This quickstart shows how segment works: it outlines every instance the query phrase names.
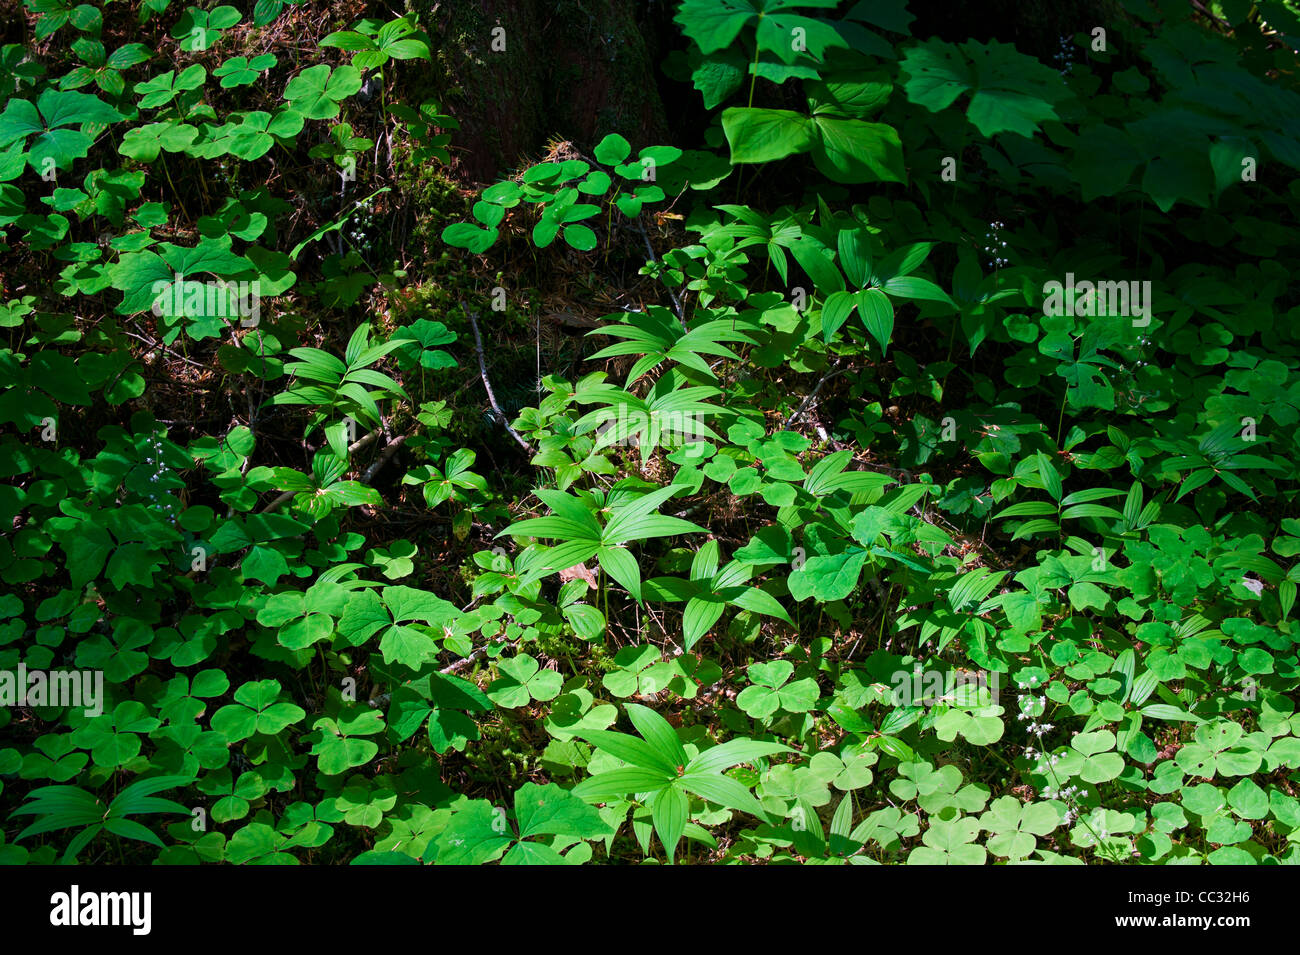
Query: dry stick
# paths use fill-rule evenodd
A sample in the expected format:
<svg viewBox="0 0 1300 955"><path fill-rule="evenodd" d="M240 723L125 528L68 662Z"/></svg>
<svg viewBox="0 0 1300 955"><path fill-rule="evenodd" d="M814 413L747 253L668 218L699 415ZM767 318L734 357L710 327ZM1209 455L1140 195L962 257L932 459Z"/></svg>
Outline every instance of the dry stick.
<svg viewBox="0 0 1300 955"><path fill-rule="evenodd" d="M368 483L377 473L395 454L404 443L407 437L406 435L400 435L388 443L380 455L366 470L360 477L361 484Z"/></svg>
<svg viewBox="0 0 1300 955"><path fill-rule="evenodd" d="M126 329L122 329L125 334L138 340L153 348L161 350L164 355L178 360L205 371L211 370L210 366L199 363L173 351L159 341L151 340L147 337Z"/></svg>
<svg viewBox="0 0 1300 955"><path fill-rule="evenodd" d="M832 378L843 372L839 367L843 359L837 359L831 369L827 372L786 421L783 428L788 430L793 422L802 415L808 406L815 398L823 386Z"/></svg>
<svg viewBox="0 0 1300 955"><path fill-rule="evenodd" d="M502 411L498 403L488 377L481 338L476 319L476 313L469 311L461 302L462 308L470 321L474 336L481 377L492 408L516 442L532 456L538 453L511 425L508 418Z"/></svg>
<svg viewBox="0 0 1300 955"><path fill-rule="evenodd" d="M298 492L292 491L286 491L270 502L262 511L263 514L275 511L283 504L292 498Z"/></svg>
<svg viewBox="0 0 1300 955"><path fill-rule="evenodd" d="M711 494L703 500L685 509L675 513L673 516L680 518L688 517L700 511L706 506L714 501L718 494Z"/></svg>
<svg viewBox="0 0 1300 955"><path fill-rule="evenodd" d="M1201 13L1213 21L1219 26L1225 29L1231 30L1233 25L1217 16L1208 9L1201 0L1191 0L1191 5Z"/></svg>
<svg viewBox="0 0 1300 955"><path fill-rule="evenodd" d="M649 238L648 233L640 216L636 220L645 244L651 262L658 266L659 262ZM665 285L683 329L687 329L687 324L684 315L684 309L681 300L671 288Z"/></svg>
<svg viewBox="0 0 1300 955"><path fill-rule="evenodd" d="M488 647L484 646L475 650L469 655L438 671L443 674L453 674L482 657Z"/></svg>

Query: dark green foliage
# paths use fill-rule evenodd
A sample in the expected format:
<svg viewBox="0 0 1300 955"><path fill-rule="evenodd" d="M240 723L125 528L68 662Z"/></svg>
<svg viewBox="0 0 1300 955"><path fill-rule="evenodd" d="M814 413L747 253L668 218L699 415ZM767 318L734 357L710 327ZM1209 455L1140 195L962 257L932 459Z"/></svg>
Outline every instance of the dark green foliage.
<svg viewBox="0 0 1300 955"><path fill-rule="evenodd" d="M674 14L683 44L668 65L701 95L712 124L679 146L635 144L618 131L484 188L440 234L463 272L405 254L404 201L441 192L409 171L448 162L455 122L431 102L402 102L395 75L438 54L414 17L349 20L302 59L235 44L238 31L272 30L289 3L261 0L251 14L150 1L132 11L134 29L181 41L166 63L154 41L104 49L104 21L124 11L26 0L45 51L0 48L0 218L7 277L0 330L0 862L489 863L667 862L1272 864L1297 861L1300 766L1297 640L1300 303L1293 290L1300 160L1297 17L1290 2L1209 4L1210 17L1172 0L1123 0L1049 62L997 38L919 36L906 2L684 0ZM566 368L524 355L504 357L510 424L480 409L477 334L528 336L520 262L582 263L591 297L632 242L643 305L605 315ZM380 152L408 178L381 176Z"/></svg>

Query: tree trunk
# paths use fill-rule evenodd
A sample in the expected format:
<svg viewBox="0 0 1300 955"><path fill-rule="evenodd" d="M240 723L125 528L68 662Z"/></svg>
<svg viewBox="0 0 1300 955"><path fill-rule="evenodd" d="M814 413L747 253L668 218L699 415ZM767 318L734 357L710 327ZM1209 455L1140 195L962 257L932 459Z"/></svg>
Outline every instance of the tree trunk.
<svg viewBox="0 0 1300 955"><path fill-rule="evenodd" d="M567 139L587 148L609 132L620 132L637 147L667 140L667 123L658 88L659 41L672 16L661 2L634 0L417 0L421 21L432 37L435 59L428 74L412 77L416 96L432 97L461 124L453 139L453 170L459 179L487 182L540 157L551 139Z"/></svg>

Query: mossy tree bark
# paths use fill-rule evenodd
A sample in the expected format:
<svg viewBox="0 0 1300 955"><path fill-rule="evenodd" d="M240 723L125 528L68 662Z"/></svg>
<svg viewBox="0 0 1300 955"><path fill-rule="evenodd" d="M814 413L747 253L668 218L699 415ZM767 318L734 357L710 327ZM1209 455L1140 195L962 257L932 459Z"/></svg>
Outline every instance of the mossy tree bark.
<svg viewBox="0 0 1300 955"><path fill-rule="evenodd" d="M435 63L410 79L417 93L433 97L462 124L453 140L456 174L465 180L490 181L525 162L535 160L554 136L588 146L609 132L620 132L637 146L668 140L668 126L658 88L661 37L670 26L671 11L662 3L632 0L417 0L416 7L434 45Z"/></svg>

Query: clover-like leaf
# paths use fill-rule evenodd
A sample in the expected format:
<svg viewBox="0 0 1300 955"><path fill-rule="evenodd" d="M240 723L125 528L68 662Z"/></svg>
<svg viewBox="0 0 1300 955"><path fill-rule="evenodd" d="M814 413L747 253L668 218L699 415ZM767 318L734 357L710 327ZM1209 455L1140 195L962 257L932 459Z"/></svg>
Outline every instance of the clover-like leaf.
<svg viewBox="0 0 1300 955"><path fill-rule="evenodd" d="M363 83L361 72L353 66L343 66L333 69L325 64L317 64L306 69L290 80L285 89L285 97L297 113L308 119L328 119L339 115L341 102L359 91Z"/></svg>

